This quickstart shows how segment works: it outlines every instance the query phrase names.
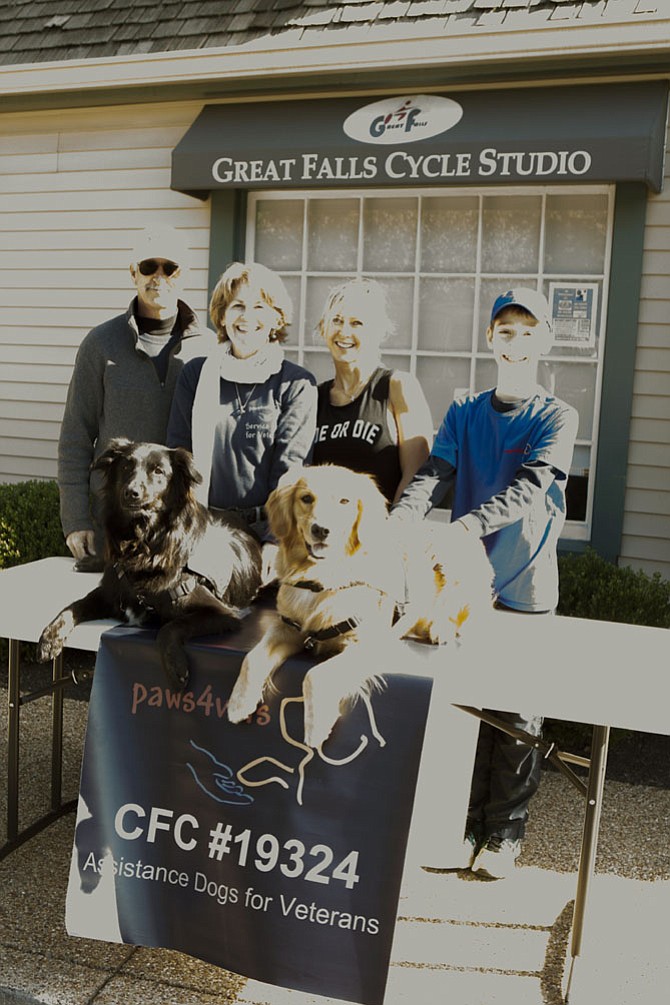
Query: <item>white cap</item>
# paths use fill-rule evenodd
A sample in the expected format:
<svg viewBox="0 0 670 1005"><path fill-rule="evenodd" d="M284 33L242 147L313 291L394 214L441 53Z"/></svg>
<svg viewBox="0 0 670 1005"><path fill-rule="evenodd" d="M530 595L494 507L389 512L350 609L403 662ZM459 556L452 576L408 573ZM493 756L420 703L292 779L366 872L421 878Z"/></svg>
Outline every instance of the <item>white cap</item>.
<svg viewBox="0 0 670 1005"><path fill-rule="evenodd" d="M131 253L130 264L136 264L146 259L159 258L176 262L183 270L189 267L190 255L188 246L183 232L169 226L147 227L138 233Z"/></svg>

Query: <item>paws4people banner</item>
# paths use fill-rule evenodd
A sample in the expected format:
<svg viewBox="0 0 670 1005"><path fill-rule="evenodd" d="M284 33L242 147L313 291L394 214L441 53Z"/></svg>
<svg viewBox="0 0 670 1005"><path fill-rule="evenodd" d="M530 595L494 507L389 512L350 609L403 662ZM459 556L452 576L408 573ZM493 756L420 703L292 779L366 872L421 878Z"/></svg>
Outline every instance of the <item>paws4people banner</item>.
<svg viewBox="0 0 670 1005"><path fill-rule="evenodd" d="M224 711L244 654L259 637L265 612L254 612L234 635L187 648L192 672L186 692L171 691L161 670L153 633L120 628L104 634L93 681L65 921L70 935L182 951L239 974L271 984L370 1005L383 1001L417 774L431 690L431 679L393 670L367 702L359 699L339 720L329 740L317 751L303 744L301 680L313 662L305 655L291 660L276 674L274 690L247 723L231 725Z"/></svg>

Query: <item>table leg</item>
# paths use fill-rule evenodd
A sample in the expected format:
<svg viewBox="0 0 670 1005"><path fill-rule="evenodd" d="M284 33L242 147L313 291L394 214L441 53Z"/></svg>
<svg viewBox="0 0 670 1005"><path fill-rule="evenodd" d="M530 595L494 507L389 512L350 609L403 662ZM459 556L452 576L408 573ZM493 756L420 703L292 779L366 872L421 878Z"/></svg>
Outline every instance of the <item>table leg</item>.
<svg viewBox="0 0 670 1005"><path fill-rule="evenodd" d="M570 954L571 958L565 991L565 1003L569 1002L571 988L577 960L581 954L588 893L594 871L608 751L610 726L593 726L589 775L577 887L574 906Z"/></svg>
<svg viewBox="0 0 670 1005"><path fill-rule="evenodd" d="M20 668L20 644L18 640L9 639L8 644L8 721L7 744L7 830L6 839L7 843L14 841L18 833L18 788L19 766L19 724L20 702L19 684Z"/></svg>
<svg viewBox="0 0 670 1005"><path fill-rule="evenodd" d="M64 705L63 690L62 686L56 686L53 691L52 702L52 742L51 765L51 808L53 812L60 809L62 801L62 766L63 744L63 709ZM62 653L52 661L52 681L55 683L63 679L63 657Z"/></svg>

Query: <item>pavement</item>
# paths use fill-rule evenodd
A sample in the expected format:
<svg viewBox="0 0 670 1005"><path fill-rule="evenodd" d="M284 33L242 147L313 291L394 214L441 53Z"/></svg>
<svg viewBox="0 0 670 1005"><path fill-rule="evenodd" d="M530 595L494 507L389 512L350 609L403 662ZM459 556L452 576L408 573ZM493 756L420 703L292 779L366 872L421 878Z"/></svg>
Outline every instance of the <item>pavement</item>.
<svg viewBox="0 0 670 1005"><path fill-rule="evenodd" d="M501 881L483 880L466 871L443 871L408 863L404 876L385 1005L443 1005L563 1005L583 813L582 798L562 775L546 770L535 798L522 854L512 879ZM333 1000L251 981L179 953L69 937L64 929L64 907L74 829L74 814L65 815L0 862L0 1005L224 1005L335 1005ZM670 790L607 780L605 788L600 844L583 948L572 979L569 1005L665 1005L670 981L667 934L670 917ZM33 701L22 709L21 826L27 825L48 807L50 700ZM88 702L66 697L63 784L65 799L76 798ZM0 735L6 731L6 692L0 695ZM4 786L0 786L0 819L5 819ZM4 749L0 755L0 771L5 772Z"/></svg>

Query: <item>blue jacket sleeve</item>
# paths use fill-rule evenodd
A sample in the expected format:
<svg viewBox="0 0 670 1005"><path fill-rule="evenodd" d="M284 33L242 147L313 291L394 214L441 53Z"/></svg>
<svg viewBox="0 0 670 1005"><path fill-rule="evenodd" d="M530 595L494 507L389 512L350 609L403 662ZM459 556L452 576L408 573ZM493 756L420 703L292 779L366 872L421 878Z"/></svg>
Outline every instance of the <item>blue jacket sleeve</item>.
<svg viewBox="0 0 670 1005"><path fill-rule="evenodd" d="M416 520L423 518L435 506L442 502L454 480L456 469L451 463L436 455L432 454L416 473L396 504L392 507L391 512L394 516Z"/></svg>

